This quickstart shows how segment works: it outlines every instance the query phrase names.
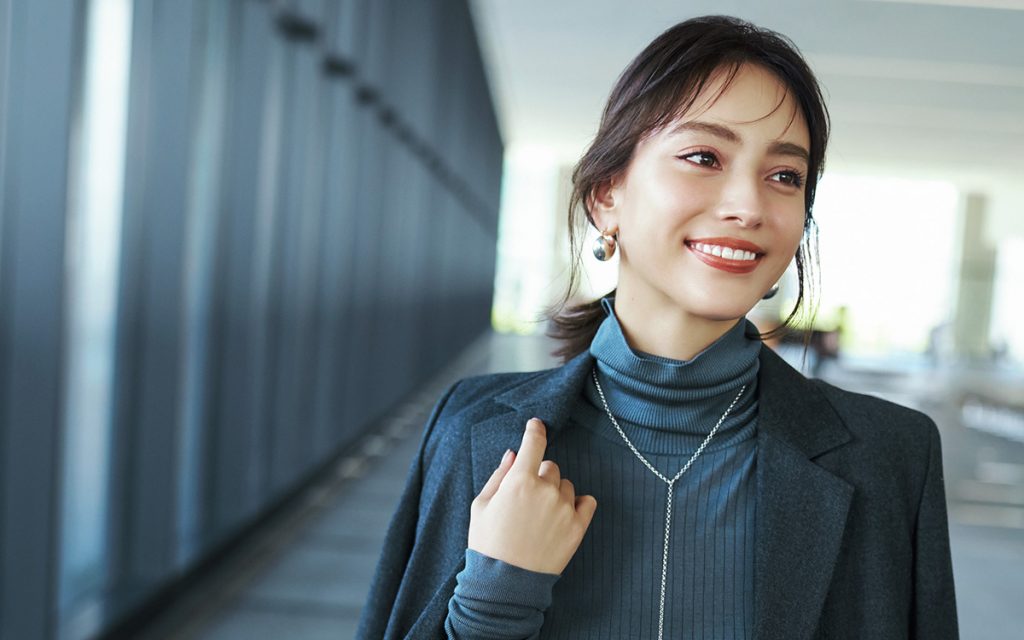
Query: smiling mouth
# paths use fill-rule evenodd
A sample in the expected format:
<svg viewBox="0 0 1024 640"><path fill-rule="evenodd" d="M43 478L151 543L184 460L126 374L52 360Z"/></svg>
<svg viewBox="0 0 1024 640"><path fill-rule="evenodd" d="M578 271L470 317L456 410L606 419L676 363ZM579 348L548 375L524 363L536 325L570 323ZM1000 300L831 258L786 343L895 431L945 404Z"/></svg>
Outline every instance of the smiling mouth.
<svg viewBox="0 0 1024 640"><path fill-rule="evenodd" d="M706 264L717 269L731 273L748 273L755 270L765 253L761 247L752 243L731 238L702 238L685 241L687 248L691 250L696 257Z"/></svg>

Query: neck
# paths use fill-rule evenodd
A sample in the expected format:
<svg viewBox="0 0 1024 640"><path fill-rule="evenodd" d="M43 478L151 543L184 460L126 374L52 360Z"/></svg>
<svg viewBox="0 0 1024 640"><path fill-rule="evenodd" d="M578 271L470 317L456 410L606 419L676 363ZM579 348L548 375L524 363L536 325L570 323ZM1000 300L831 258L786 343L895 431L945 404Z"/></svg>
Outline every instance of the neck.
<svg viewBox="0 0 1024 640"><path fill-rule="evenodd" d="M652 313L648 305L638 304L635 298L617 291L614 305L615 313L627 341L634 350L670 359L688 361L705 349L738 323L741 319L710 320L693 316L674 307Z"/></svg>

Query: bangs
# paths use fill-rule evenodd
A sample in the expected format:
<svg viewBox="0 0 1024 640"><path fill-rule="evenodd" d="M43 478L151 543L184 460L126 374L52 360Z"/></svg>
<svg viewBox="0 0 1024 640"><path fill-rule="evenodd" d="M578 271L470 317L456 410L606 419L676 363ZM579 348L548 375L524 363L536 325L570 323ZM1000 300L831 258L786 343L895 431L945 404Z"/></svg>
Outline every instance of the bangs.
<svg viewBox="0 0 1024 640"><path fill-rule="evenodd" d="M738 59L723 63L697 73L688 70L682 71L682 78L690 80L673 83L670 77L656 90L665 95L650 95L646 97L651 113L645 118L638 118L637 140L641 141L659 133L671 125L684 119L690 120L698 117L714 106L729 89L744 66L756 66L769 72L775 78L782 90L776 103L768 112L756 119L741 124L756 122L770 117L776 113L793 94L792 88L777 72L763 65L745 59ZM787 132L802 110L798 101L794 100L794 108L786 127ZM705 91L718 83L714 91L708 94L701 104L695 104ZM638 101L645 98L642 94L637 96Z"/></svg>

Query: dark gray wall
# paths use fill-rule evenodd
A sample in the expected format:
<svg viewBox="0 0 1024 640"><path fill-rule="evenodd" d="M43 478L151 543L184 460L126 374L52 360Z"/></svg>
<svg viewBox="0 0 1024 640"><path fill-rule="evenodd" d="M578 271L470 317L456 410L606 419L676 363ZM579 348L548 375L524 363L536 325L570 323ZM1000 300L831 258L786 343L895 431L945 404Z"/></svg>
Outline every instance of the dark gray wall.
<svg viewBox="0 0 1024 640"><path fill-rule="evenodd" d="M108 628L230 539L337 456L387 410L489 327L503 148L466 0L290 0L134 0L125 164L110 376L110 409L104 432L103 553L84 578L63 585L61 532L75 529L73 510L62 502L66 434L80 425L65 412L68 378L68 260L69 185L83 168L74 137L83 114L82 86L88 3L0 0L0 639L84 638Z"/></svg>

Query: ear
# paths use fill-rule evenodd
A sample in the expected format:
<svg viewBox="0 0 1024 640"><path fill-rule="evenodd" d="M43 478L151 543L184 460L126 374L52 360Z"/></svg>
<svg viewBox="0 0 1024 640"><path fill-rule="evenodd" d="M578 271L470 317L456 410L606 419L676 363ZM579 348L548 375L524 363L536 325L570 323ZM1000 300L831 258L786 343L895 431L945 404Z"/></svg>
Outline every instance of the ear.
<svg viewBox="0 0 1024 640"><path fill-rule="evenodd" d="M603 231L613 227L618 228L619 212L617 205L617 191L615 183L610 181L599 185L593 190L590 205L591 216L599 231Z"/></svg>

